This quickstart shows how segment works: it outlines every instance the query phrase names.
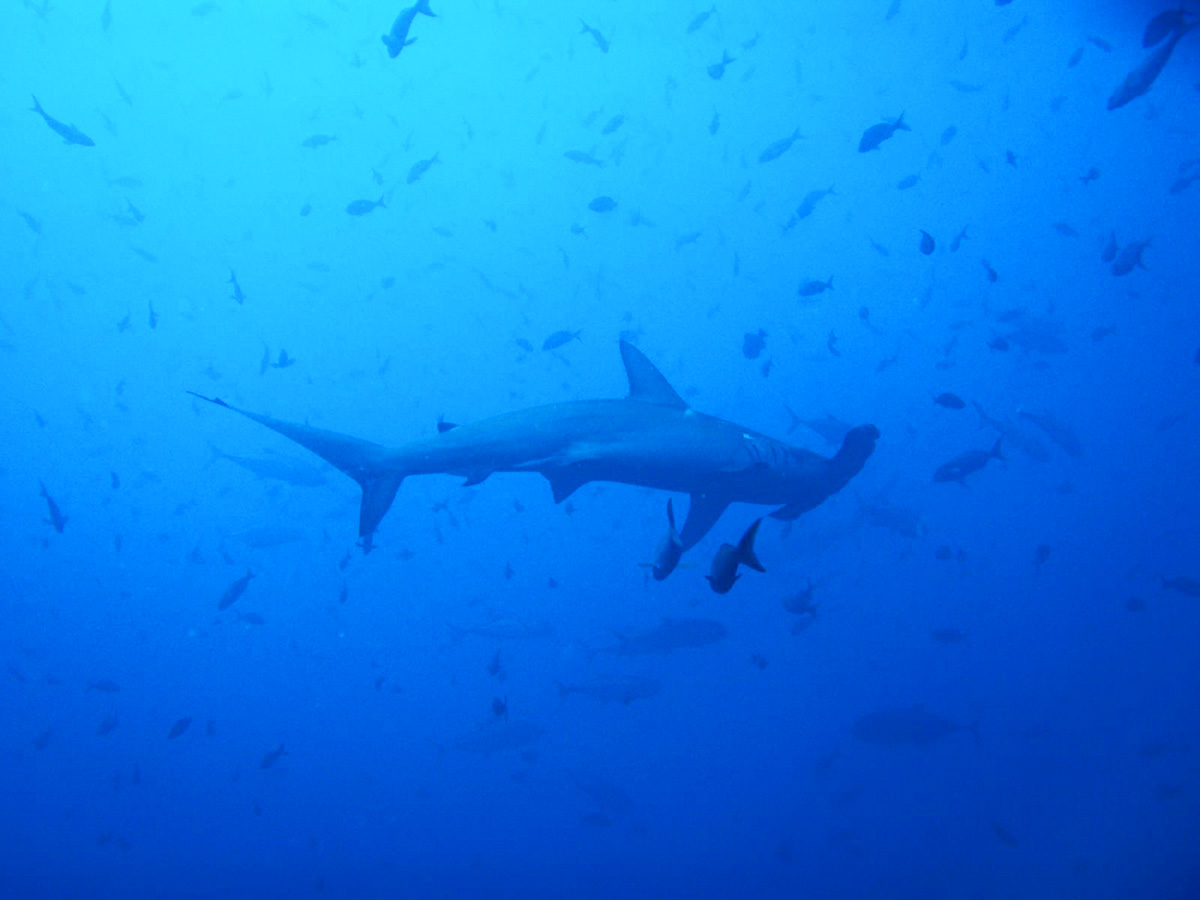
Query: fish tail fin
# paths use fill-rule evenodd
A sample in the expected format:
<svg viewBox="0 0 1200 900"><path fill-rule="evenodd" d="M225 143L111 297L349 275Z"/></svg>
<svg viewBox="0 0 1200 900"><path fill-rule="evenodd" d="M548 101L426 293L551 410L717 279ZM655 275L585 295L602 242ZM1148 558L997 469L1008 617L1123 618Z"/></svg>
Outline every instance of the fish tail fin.
<svg viewBox="0 0 1200 900"><path fill-rule="evenodd" d="M34 104L35 105L28 110L40 114L44 114L44 111L41 106L40 103L35 95L31 95Z"/></svg>
<svg viewBox="0 0 1200 900"><path fill-rule="evenodd" d="M371 536L390 507L404 476L403 472L387 464L385 449L378 444L350 436L305 425L286 422L235 407L218 398L212 398L190 392L194 396L236 412L294 441L317 455L356 481L362 489L359 525L359 535L363 540L364 551L369 551Z"/></svg>
<svg viewBox="0 0 1200 900"><path fill-rule="evenodd" d="M897 119L894 127L898 130L911 131L911 129L904 121L904 113L903 111Z"/></svg>
<svg viewBox="0 0 1200 900"><path fill-rule="evenodd" d="M586 34L590 33L591 29L584 20L580 19L581 25L581 29L580 34Z"/></svg>
<svg viewBox="0 0 1200 900"><path fill-rule="evenodd" d="M766 573L765 568L757 558L754 548L754 543L762 518L756 520L743 536L738 545L738 555L740 563L745 566L761 573Z"/></svg>
<svg viewBox="0 0 1200 900"><path fill-rule="evenodd" d="M436 17L436 14L432 10L429 4L429 0L418 0L416 6L419 13L432 17Z"/></svg>

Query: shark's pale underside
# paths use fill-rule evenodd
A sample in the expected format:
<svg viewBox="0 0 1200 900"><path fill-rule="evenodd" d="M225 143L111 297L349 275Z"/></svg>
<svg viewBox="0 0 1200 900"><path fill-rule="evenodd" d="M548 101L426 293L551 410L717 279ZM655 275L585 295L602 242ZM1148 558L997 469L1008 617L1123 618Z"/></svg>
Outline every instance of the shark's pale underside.
<svg viewBox="0 0 1200 900"><path fill-rule="evenodd" d="M193 395L232 410L295 441L355 480L363 488L358 533L369 551L373 533L388 510L402 481L408 476L443 473L464 477L466 485L479 484L494 472L534 472L548 478L556 504L593 480L615 482L690 494L690 507L680 538L686 551L708 533L729 504L737 502L780 506L770 515L790 521L820 504L857 474L873 451L880 432L871 424L851 429L835 456L828 458L690 408L643 353L627 342L619 343L630 386L626 399L576 401L529 408L454 427L394 449L347 435L280 420L234 407L219 399Z"/></svg>

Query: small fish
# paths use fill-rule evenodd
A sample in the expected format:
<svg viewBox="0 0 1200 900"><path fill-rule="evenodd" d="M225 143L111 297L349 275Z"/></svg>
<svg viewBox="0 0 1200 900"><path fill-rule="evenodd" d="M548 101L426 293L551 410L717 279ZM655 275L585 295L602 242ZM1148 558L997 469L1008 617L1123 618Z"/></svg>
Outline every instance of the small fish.
<svg viewBox="0 0 1200 900"><path fill-rule="evenodd" d="M601 52L607 54L610 47L609 41L604 37L600 31L590 26L581 19L582 28L579 34L588 34L592 37L595 44Z"/></svg>
<svg viewBox="0 0 1200 900"><path fill-rule="evenodd" d="M727 51L723 51L722 59L719 63L715 63L708 66L706 70L709 77L714 80L719 80L723 78L727 66L737 59L730 57Z"/></svg>
<svg viewBox="0 0 1200 900"><path fill-rule="evenodd" d="M939 140L941 146L947 146L956 136L958 132L957 126L951 125L945 128L942 133Z"/></svg>
<svg viewBox="0 0 1200 900"><path fill-rule="evenodd" d="M896 185L896 190L907 190L916 186L920 180L920 173L913 173L900 180Z"/></svg>
<svg viewBox="0 0 1200 900"><path fill-rule="evenodd" d="M418 0L413 6L401 10L390 29L389 33L382 36L381 40L387 48L389 57L396 58L404 48L415 42L415 38L408 38L408 34L415 18L418 13L432 17L436 17L429 5L429 0Z"/></svg>
<svg viewBox="0 0 1200 900"><path fill-rule="evenodd" d="M857 152L864 153L876 149L885 141L891 138L897 130L911 131L910 127L903 122L903 113L893 122L885 122L874 125L865 130L860 140Z"/></svg>
<svg viewBox="0 0 1200 900"><path fill-rule="evenodd" d="M378 207L387 208L382 195L378 201L374 201L367 199L358 199L351 202L345 207L345 212L350 215L355 216L362 216L371 213Z"/></svg>
<svg viewBox="0 0 1200 900"><path fill-rule="evenodd" d="M603 167L604 163L589 153L577 150L570 150L563 153L566 159L577 163L599 167Z"/></svg>
<svg viewBox="0 0 1200 900"><path fill-rule="evenodd" d="M809 191L802 200L794 214L797 220L803 220L813 213L818 203L826 197L835 194L833 186L827 189L820 189Z"/></svg>
<svg viewBox="0 0 1200 900"><path fill-rule="evenodd" d="M667 513L669 526L667 534L661 539L656 549L652 569L653 578L657 581L663 581L674 571L683 553L683 545L675 523L672 501L668 498Z"/></svg>
<svg viewBox="0 0 1200 900"><path fill-rule="evenodd" d="M764 330L760 329L755 333L746 333L744 336L742 352L745 358L750 359L755 359L759 357L765 348L765 338L768 336Z"/></svg>
<svg viewBox="0 0 1200 900"><path fill-rule="evenodd" d="M302 141L300 146L310 149L316 149L331 143L337 139L335 135L318 134L314 134Z"/></svg>
<svg viewBox="0 0 1200 900"><path fill-rule="evenodd" d="M1130 273L1136 268L1146 268L1142 260L1142 255L1146 247L1150 244L1152 240L1148 239L1144 241L1132 241L1120 250L1109 269L1114 276L1121 277Z"/></svg>
<svg viewBox="0 0 1200 900"><path fill-rule="evenodd" d="M991 459L1005 460L1000 450L1004 436L1000 436L990 450L973 450L967 451L955 457L937 468L932 479L937 483L957 482L964 485L966 476L983 469Z"/></svg>
<svg viewBox="0 0 1200 900"><path fill-rule="evenodd" d="M226 609L239 599L246 589L251 579L255 577L254 573L249 569L245 575L235 580L226 588L221 597L218 604L218 610L222 610Z"/></svg>
<svg viewBox="0 0 1200 900"><path fill-rule="evenodd" d="M508 720L508 698L506 694L503 698L494 696L491 707L492 711L494 717Z"/></svg>
<svg viewBox="0 0 1200 900"><path fill-rule="evenodd" d="M707 10L696 14L689 22L686 29L686 34L691 34L702 28L711 16L715 13L716 9L715 4Z"/></svg>
<svg viewBox="0 0 1200 900"><path fill-rule="evenodd" d="M1079 179L1085 187L1099 178L1101 173L1097 167L1091 166Z"/></svg>
<svg viewBox="0 0 1200 900"><path fill-rule="evenodd" d="M295 364L297 360L289 356L286 350L281 348L277 357L277 361L270 364L272 368L281 369L287 368Z"/></svg>
<svg viewBox="0 0 1200 900"><path fill-rule="evenodd" d="M1113 50L1112 44L1102 38L1095 36L1088 36L1087 41L1101 50L1107 53Z"/></svg>
<svg viewBox="0 0 1200 900"><path fill-rule="evenodd" d="M1164 590L1173 590L1186 596L1196 598L1200 598L1200 580L1186 576L1180 576L1169 578L1163 576L1159 576L1161 584Z"/></svg>
<svg viewBox="0 0 1200 900"><path fill-rule="evenodd" d="M966 640L967 634L959 629L950 627L933 629L930 634L934 641L945 644L951 644L960 643Z"/></svg>
<svg viewBox="0 0 1200 900"><path fill-rule="evenodd" d="M41 106L37 98L33 96L34 107L29 109L41 116L49 128L62 137L66 143L88 147L95 146L94 141L74 126L62 122L48 115Z"/></svg>
<svg viewBox="0 0 1200 900"><path fill-rule="evenodd" d="M765 163L777 159L790 149L796 141L803 138L797 127L791 135L780 139L773 142L763 150L758 158L758 163Z"/></svg>
<svg viewBox="0 0 1200 900"><path fill-rule="evenodd" d="M264 770L272 767L284 755L286 755L285 746L282 742L278 747L267 752L262 758L260 762L260 769Z"/></svg>
<svg viewBox="0 0 1200 900"><path fill-rule="evenodd" d="M754 541L762 519L757 519L746 531L736 546L723 542L713 559L709 575L705 576L714 592L721 594L728 593L739 578L738 569L741 564L759 572L766 571L755 555Z"/></svg>
<svg viewBox="0 0 1200 900"><path fill-rule="evenodd" d="M957 395L949 392L943 392L933 398L933 402L945 408L955 410L964 409L966 406L965 402Z"/></svg>
<svg viewBox="0 0 1200 900"><path fill-rule="evenodd" d="M919 245L920 252L924 255L930 255L936 250L936 244L934 238L927 232L920 229L921 239Z"/></svg>
<svg viewBox="0 0 1200 900"><path fill-rule="evenodd" d="M18 214L24 221L29 228L36 234L42 234L42 226L40 221L30 213L18 210Z"/></svg>
<svg viewBox="0 0 1200 900"><path fill-rule="evenodd" d="M617 114L608 120L601 130L601 135L608 135L617 131L623 124L626 118L624 114Z"/></svg>
<svg viewBox="0 0 1200 900"><path fill-rule="evenodd" d="M1081 60L1086 47L1084 43L1078 47L1070 56L1067 63L1068 68L1074 68Z"/></svg>
<svg viewBox="0 0 1200 900"><path fill-rule="evenodd" d="M115 730L119 723L117 714L109 714L99 725L96 732L98 736L106 736L110 734Z"/></svg>
<svg viewBox="0 0 1200 900"><path fill-rule="evenodd" d="M412 165L409 170L406 177L406 184L412 184L422 177L433 164L441 161L437 152L432 157L419 160ZM382 199L380 204L382 206Z"/></svg>
<svg viewBox="0 0 1200 900"><path fill-rule="evenodd" d="M96 691L102 693L115 693L121 690L120 685L110 680L103 679L90 682L87 687L87 691Z"/></svg>
<svg viewBox="0 0 1200 900"><path fill-rule="evenodd" d="M232 285L233 292L232 297L239 305L243 304L246 298L240 286L234 270L230 269L230 277L227 282Z"/></svg>
<svg viewBox="0 0 1200 900"><path fill-rule="evenodd" d="M986 259L981 259L980 261L985 271L986 278L990 283L994 283L998 281L998 274L996 271Z"/></svg>
<svg viewBox="0 0 1200 900"><path fill-rule="evenodd" d="M594 212L601 213L609 213L617 207L617 202L609 196L602 195L595 198L588 204L588 208Z"/></svg>
<svg viewBox="0 0 1200 900"><path fill-rule="evenodd" d="M708 126L708 131L710 136L714 136L718 133L720 126L720 116L718 112L714 110L713 115Z"/></svg>
<svg viewBox="0 0 1200 900"><path fill-rule="evenodd" d="M1041 567L1049 558L1053 548L1047 544L1039 544L1035 550L1033 563L1035 567Z"/></svg>
<svg viewBox="0 0 1200 900"><path fill-rule="evenodd" d="M581 330L575 331L560 330L555 332L546 338L543 343L541 349L545 351L555 350L574 340L579 340L582 332Z"/></svg>
<svg viewBox="0 0 1200 900"><path fill-rule="evenodd" d="M46 500L49 518L45 520L50 525L59 533L63 533L65 525L70 517L63 515L58 505L49 494L43 482L39 481L40 491L40 496Z"/></svg>
<svg viewBox="0 0 1200 900"><path fill-rule="evenodd" d="M1057 221L1052 224L1055 230L1061 235L1067 237L1078 237L1078 231L1068 223L1063 221Z"/></svg>
<svg viewBox="0 0 1200 900"><path fill-rule="evenodd" d="M808 280L804 282L799 286L798 291L799 296L804 297L811 297L816 296L833 289L833 275L828 280L823 282L819 280Z"/></svg>
<svg viewBox="0 0 1200 900"><path fill-rule="evenodd" d="M183 717L178 720L172 725L167 734L167 739L174 739L179 737L186 732L193 721L191 717Z"/></svg>

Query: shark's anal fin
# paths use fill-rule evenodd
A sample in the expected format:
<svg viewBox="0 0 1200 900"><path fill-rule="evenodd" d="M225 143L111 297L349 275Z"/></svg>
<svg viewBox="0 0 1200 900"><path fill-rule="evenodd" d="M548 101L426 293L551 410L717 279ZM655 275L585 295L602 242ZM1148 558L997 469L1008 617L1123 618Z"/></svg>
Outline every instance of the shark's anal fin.
<svg viewBox="0 0 1200 900"><path fill-rule="evenodd" d="M591 480L588 476L569 468L559 468L543 471L542 473L550 483L554 502L558 504L563 502L582 486Z"/></svg>
<svg viewBox="0 0 1200 900"><path fill-rule="evenodd" d="M680 409L687 409L688 405L671 386L667 380L642 352L626 341L620 341L620 349L630 386L628 399L643 402L669 406Z"/></svg>
<svg viewBox="0 0 1200 900"><path fill-rule="evenodd" d="M685 551L691 548L703 538L718 520L730 503L727 497L709 494L692 494L688 514L680 535L680 540Z"/></svg>

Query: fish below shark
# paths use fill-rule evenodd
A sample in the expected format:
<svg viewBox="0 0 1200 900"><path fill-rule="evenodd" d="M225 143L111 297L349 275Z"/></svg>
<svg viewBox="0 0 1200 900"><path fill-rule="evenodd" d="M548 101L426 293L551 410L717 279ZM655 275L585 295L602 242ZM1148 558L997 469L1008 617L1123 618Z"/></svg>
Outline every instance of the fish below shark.
<svg viewBox="0 0 1200 900"><path fill-rule="evenodd" d="M355 480L363 489L358 530L364 552L371 550L373 536L406 476L445 473L465 477L465 485L478 485L495 472L534 472L548 479L555 503L561 503L582 486L599 480L690 494L690 510L678 538L684 551L691 548L707 534L729 505L736 502L777 506L772 518L794 520L843 488L861 469L873 451L880 432L871 424L850 429L836 454L829 458L692 409L641 351L623 340L619 345L630 387L626 399L572 401L515 411L470 424L444 427L435 435L392 448L347 435L277 419L232 406L221 399L192 394L199 399L230 409L295 441Z"/></svg>

